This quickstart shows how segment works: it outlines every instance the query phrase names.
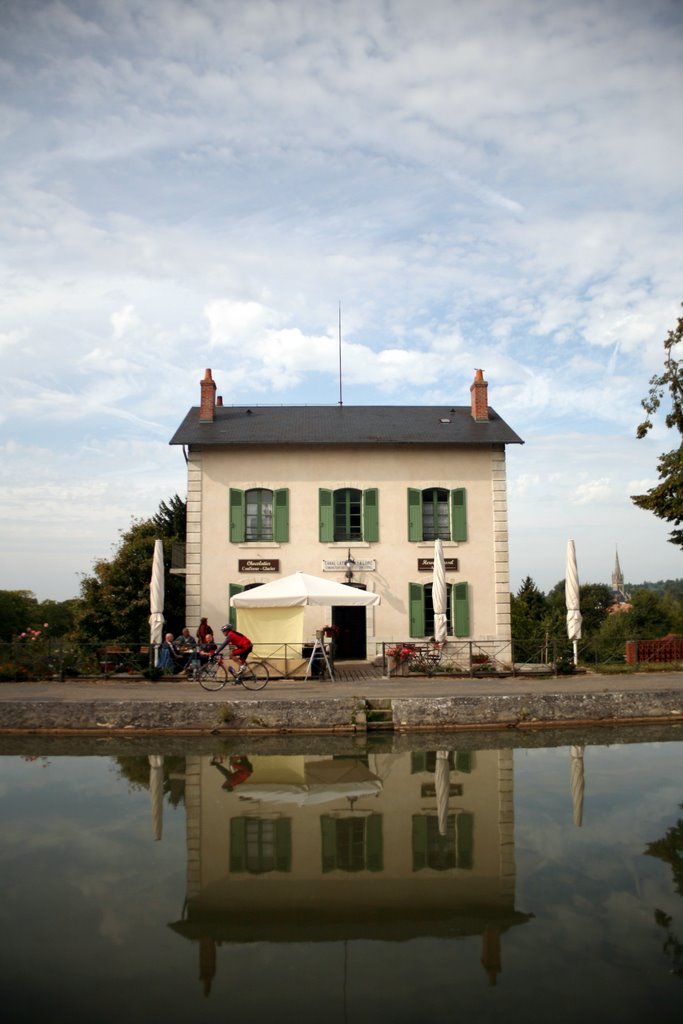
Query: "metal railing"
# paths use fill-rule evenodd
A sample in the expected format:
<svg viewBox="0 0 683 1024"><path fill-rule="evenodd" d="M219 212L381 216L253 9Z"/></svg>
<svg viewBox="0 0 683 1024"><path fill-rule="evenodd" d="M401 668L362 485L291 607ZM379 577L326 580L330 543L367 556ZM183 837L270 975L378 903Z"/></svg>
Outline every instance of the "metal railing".
<svg viewBox="0 0 683 1024"><path fill-rule="evenodd" d="M373 661L380 665L384 676L409 673L466 675L471 676L498 674L560 674L574 669L572 646L565 637L545 637L528 640L498 641L494 639L448 640L440 649L428 640L414 639L378 643ZM0 681L51 679L124 677L148 674L155 664L154 650L146 642L78 642L65 639L41 639L0 642ZM254 656L266 662L272 677L290 678L304 676L308 668L314 640L300 644L280 643L254 644ZM626 667L626 640L607 641L597 637L578 642L578 665L587 668ZM627 666L634 671L648 662L638 661ZM673 662L673 667L683 667L683 663ZM329 660L333 652L328 649Z"/></svg>

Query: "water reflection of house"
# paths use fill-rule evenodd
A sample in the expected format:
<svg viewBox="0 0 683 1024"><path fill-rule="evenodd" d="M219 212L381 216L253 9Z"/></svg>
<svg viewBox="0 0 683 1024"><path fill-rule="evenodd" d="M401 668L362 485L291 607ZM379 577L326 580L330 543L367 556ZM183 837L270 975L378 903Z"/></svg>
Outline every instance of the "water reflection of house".
<svg viewBox="0 0 683 1024"><path fill-rule="evenodd" d="M482 936L482 964L493 984L500 967L499 934L529 917L515 910L512 751L449 752L445 787L436 781L437 752L369 754L363 757L259 756L250 757L251 774L232 790L225 788L225 775L206 757L187 758L186 795L188 859L185 918L172 926L177 932L200 943L201 975L208 992L216 961L216 944L267 941L277 943L365 938L389 941L422 936Z"/></svg>

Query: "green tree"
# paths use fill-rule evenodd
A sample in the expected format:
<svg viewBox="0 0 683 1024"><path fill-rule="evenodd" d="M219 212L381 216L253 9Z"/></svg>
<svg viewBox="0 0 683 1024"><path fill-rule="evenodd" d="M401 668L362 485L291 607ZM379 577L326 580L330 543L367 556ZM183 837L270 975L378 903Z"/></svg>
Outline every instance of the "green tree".
<svg viewBox="0 0 683 1024"><path fill-rule="evenodd" d="M671 619L668 613L666 604L661 597L651 590L638 590L632 596L631 601L632 609L628 614L631 619L634 635L640 638L658 638L667 634L671 628Z"/></svg>
<svg viewBox="0 0 683 1024"><path fill-rule="evenodd" d="M156 515L146 520L134 520L128 530L122 533L118 549L113 559L96 561L92 575L83 577L76 631L79 639L109 640L143 642L149 638L149 588L155 539L162 539L164 548L164 563L167 569L171 562L171 549L174 542L185 540L185 504L176 494L168 503L162 502ZM184 577L172 575L167 571L165 575L164 615L168 629L177 634L184 625Z"/></svg>
<svg viewBox="0 0 683 1024"><path fill-rule="evenodd" d="M522 583L516 595L511 595L511 610L512 634L515 639L521 640L542 637L543 629L543 622L546 612L546 601L544 595L538 588L531 577L527 576Z"/></svg>
<svg viewBox="0 0 683 1024"><path fill-rule="evenodd" d="M0 640L8 641L18 636L29 627L35 628L38 618L38 603L33 592L26 590L1 590L0 595Z"/></svg>
<svg viewBox="0 0 683 1024"><path fill-rule="evenodd" d="M670 411L665 416L666 427L677 430L683 438L683 366L677 357L677 347L683 340L683 316L678 321L676 329L669 332L664 342L665 355L664 372L651 378L648 396L641 403L646 413L646 419L637 427L637 438L643 438L653 426L653 418L659 409L664 395L668 391L671 403ZM631 500L639 507L650 511L660 518L675 525L669 536L670 542L683 548L683 529L679 528L683 520L683 439L678 447L662 454L658 461L657 468L660 482L644 494L631 496Z"/></svg>

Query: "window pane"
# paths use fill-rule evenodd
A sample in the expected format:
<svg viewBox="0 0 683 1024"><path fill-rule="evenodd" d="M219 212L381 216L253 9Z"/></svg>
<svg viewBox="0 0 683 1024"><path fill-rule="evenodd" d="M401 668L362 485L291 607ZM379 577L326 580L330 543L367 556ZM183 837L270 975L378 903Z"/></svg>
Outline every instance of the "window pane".
<svg viewBox="0 0 683 1024"><path fill-rule="evenodd" d="M253 489L246 492L245 498L246 504L246 529L245 536L247 541L262 540L273 540L273 491L266 489Z"/></svg>
<svg viewBox="0 0 683 1024"><path fill-rule="evenodd" d="M448 491L444 489L430 488L422 491L423 503L423 540L433 540L439 538L446 540L450 539Z"/></svg>
<svg viewBox="0 0 683 1024"><path fill-rule="evenodd" d="M362 490L351 488L347 488L334 491L334 541L353 541L362 539Z"/></svg>

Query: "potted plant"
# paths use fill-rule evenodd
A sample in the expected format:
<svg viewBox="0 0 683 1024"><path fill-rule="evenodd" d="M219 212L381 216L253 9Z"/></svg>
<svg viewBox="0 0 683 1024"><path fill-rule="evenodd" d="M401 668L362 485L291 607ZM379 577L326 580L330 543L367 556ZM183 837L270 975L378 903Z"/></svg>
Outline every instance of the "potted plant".
<svg viewBox="0 0 683 1024"><path fill-rule="evenodd" d="M414 645L400 642L387 648L386 652L389 662L389 674L400 675L406 675L408 671L410 660L416 649Z"/></svg>

